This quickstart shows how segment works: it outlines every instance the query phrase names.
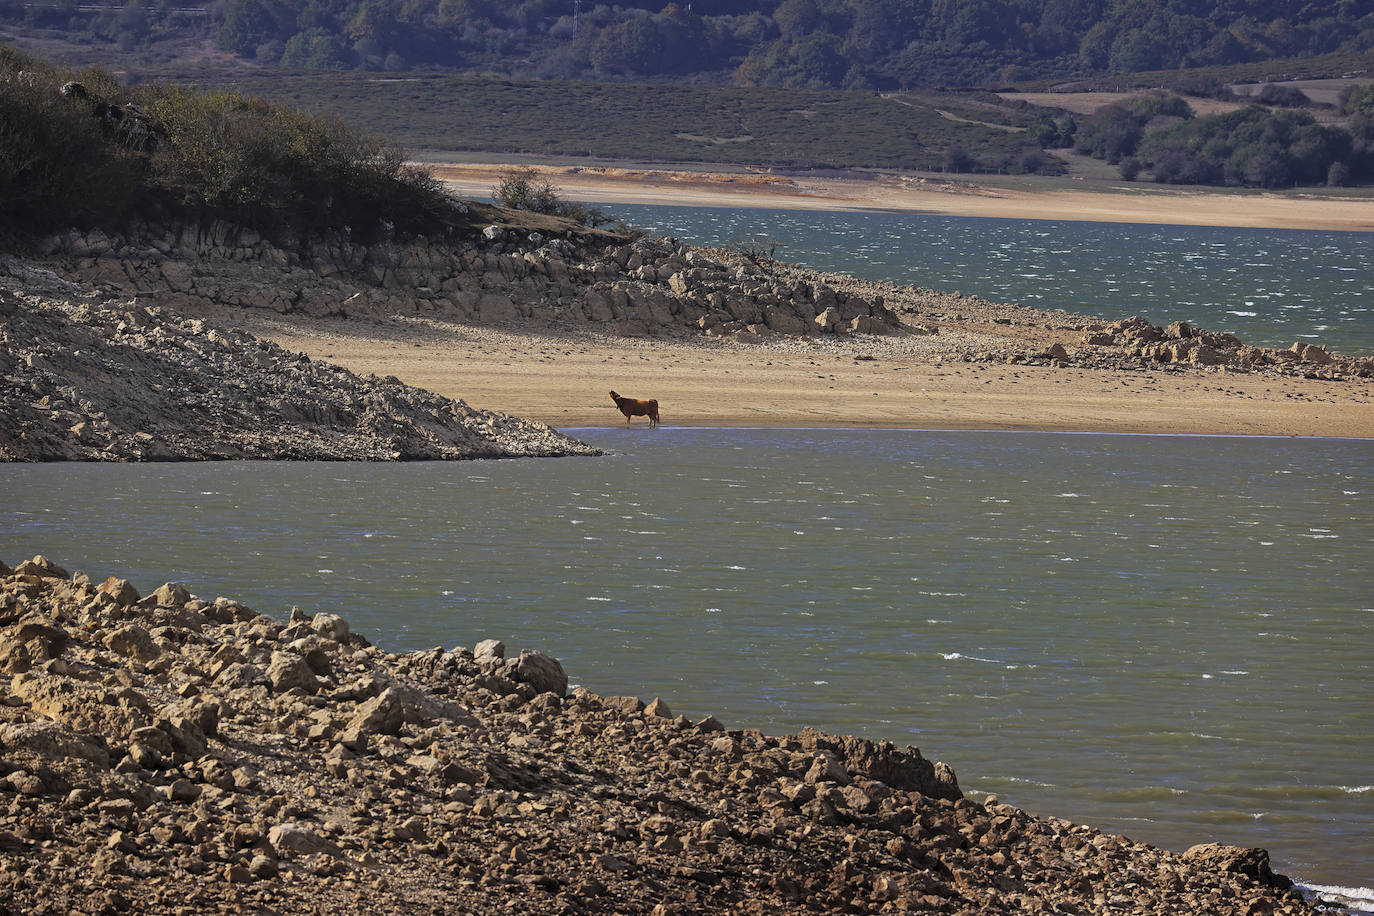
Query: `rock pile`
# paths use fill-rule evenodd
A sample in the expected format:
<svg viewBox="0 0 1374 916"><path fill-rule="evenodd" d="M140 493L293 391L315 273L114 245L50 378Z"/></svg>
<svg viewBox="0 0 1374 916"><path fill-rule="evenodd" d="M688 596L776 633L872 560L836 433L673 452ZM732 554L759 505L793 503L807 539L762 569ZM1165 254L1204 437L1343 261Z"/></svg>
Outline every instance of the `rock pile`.
<svg viewBox="0 0 1374 916"><path fill-rule="evenodd" d="M781 738L672 715L666 703L573 690L556 658L528 650L510 658L498 640L396 656L371 646L335 614L292 611L288 621L271 620L229 599L201 600L171 582L144 596L126 580L74 577L40 555L0 576L0 765L0 912L37 914L262 912L477 913L1126 913L1297 914L1311 912L1270 869L1264 850L1202 845L1181 855L997 802L964 799L948 766L929 762L915 749L810 731Z"/></svg>
<svg viewBox="0 0 1374 916"><path fill-rule="evenodd" d="M1195 367L1221 366L1240 371L1275 371L1337 381L1348 376L1374 378L1374 358L1336 357L1317 345L1295 343L1287 350L1246 346L1232 334L1211 332L1178 320L1162 328L1139 316L1104 325L1090 325L1082 334L1081 343L1093 347L1113 348L1145 362L1184 365Z"/></svg>
<svg viewBox="0 0 1374 916"><path fill-rule="evenodd" d="M14 260L0 263L0 460L170 460L232 458L275 458L353 460L446 459L599 454L594 450L542 424L482 410L386 379L364 378L239 332L135 303L93 296L43 270Z"/></svg>

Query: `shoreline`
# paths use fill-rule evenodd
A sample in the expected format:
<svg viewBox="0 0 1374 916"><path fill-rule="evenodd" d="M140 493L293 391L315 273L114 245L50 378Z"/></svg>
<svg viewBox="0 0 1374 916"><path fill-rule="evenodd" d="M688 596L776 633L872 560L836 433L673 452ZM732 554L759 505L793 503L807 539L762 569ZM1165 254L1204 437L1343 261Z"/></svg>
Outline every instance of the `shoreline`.
<svg viewBox="0 0 1374 916"><path fill-rule="evenodd" d="M153 913L281 908L324 912L360 905L380 914L458 908L472 913L693 912L763 913L1084 911L1106 896L1123 912L1315 913L1290 879L1274 873L1266 850L1206 842L1175 852L987 798L966 799L951 768L916 749L810 729L779 737L673 714L666 702L573 689L559 660L537 649L507 653L501 640L396 655L373 646L336 613L292 610L288 620L275 620L229 598L201 599L172 581L146 595L114 574L100 584L38 555L11 568L0 562L0 593L14 612L0 628L12 644L13 682L1 689L0 726L7 757L0 786L11 801L0 844L7 854L0 903L34 914L124 910Z"/></svg>
<svg viewBox="0 0 1374 916"><path fill-rule="evenodd" d="M1367 378L1334 381L1297 376L1184 369L1106 369L963 361L956 350L967 341L960 333L799 341L780 340L751 344L701 338L619 337L601 334L488 328L423 319L366 322L353 319L306 319L238 312L235 318L247 331L314 358L338 363L359 374L394 375L407 383L487 409L541 421L557 428L624 428L626 423L605 392L612 388L629 396L660 399L665 432L675 427L915 429L1101 434L1254 436L1374 439L1374 385ZM628 429L635 434L649 434L642 419Z"/></svg>
<svg viewBox="0 0 1374 916"><path fill-rule="evenodd" d="M1135 437L1144 438L1272 439L1277 440L1300 439L1335 442L1366 442L1370 437L1334 435L1265 434L1158 432L1130 432L1103 430L1073 430L1026 428L1009 429L992 427L982 428L909 426L829 426L807 425L783 426L705 425L669 425L656 427L663 430L724 431L794 431L798 432L819 431L892 432L935 433L1012 433L1032 435ZM565 424L559 429L570 436L585 431L602 431L611 427L594 425L573 426Z"/></svg>
<svg viewBox="0 0 1374 916"><path fill-rule="evenodd" d="M622 165L544 164L533 158L527 163L560 189L565 198L598 203L903 213L949 216L1331 231L1374 232L1374 192L1357 195L1242 191L1129 183L1099 179L1057 179L974 176L967 180L930 175L874 172L865 177L790 177L768 172L736 172ZM460 161L441 161L423 154L417 157L452 192L462 196L488 197L501 172L527 164L522 161L501 163L475 154Z"/></svg>

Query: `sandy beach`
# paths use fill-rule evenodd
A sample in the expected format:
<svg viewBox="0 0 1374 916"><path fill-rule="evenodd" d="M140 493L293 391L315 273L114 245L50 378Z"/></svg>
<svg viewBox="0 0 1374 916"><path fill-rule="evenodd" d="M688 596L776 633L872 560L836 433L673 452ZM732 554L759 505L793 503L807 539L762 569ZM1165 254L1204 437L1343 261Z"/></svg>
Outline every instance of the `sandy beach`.
<svg viewBox="0 0 1374 916"><path fill-rule="evenodd" d="M663 426L828 427L1038 430L1170 434L1374 437L1374 385L1367 379L1337 381L1215 371L1125 371L961 362L951 354L956 337L874 337L863 340L780 340L757 344L701 339L623 338L583 332L575 335L500 330L419 319L395 319L379 324L354 320L307 320L254 314L240 318L251 332L362 374L394 375L406 382L489 409L544 421L558 428L625 426L607 392L660 400ZM647 433L643 417L633 427Z"/></svg>
<svg viewBox="0 0 1374 916"><path fill-rule="evenodd" d="M1180 188L1097 179L1048 181L1044 179L947 180L942 177L872 173L863 177L790 177L764 172L737 173L568 165L540 165L537 169L569 198L594 202L855 211L884 211L964 216L1268 228L1374 231L1374 194L1335 195ZM509 164L476 161L428 163L445 185L460 196L487 196Z"/></svg>

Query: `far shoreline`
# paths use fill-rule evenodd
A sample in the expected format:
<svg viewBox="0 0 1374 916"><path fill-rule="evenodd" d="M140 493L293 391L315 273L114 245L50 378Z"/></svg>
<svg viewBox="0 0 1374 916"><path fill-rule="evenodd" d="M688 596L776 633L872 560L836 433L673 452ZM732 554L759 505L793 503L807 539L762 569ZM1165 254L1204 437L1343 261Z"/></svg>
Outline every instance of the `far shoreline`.
<svg viewBox="0 0 1374 916"><path fill-rule="evenodd" d="M852 172L846 177L789 176L765 171L709 171L681 167L602 163L584 165L508 157L432 153L416 156L450 191L461 196L489 196L501 173L515 167L533 167L567 198L601 204L633 204L847 212L875 212L949 216L1263 229L1374 232L1374 190L1340 193L1304 192L1265 192L1127 183L1102 179L1056 179L998 176L948 176L891 172Z"/></svg>

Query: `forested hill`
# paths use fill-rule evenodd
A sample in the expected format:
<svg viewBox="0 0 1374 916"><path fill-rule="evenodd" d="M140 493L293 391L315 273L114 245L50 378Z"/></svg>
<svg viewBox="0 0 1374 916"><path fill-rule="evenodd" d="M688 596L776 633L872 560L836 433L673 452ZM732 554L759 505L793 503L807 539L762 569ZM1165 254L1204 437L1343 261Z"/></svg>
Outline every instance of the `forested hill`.
<svg viewBox="0 0 1374 916"><path fill-rule="evenodd" d="M1367 0L769 0L693 0L663 5L661 0L622 0L613 6L588 0L230 0L197 6L163 0L93 3L88 0L0 0L0 25L45 29L116 43L126 52L176 36L208 36L223 50L257 63L294 69L404 70L441 68L548 78L632 79L677 78L740 85L865 89L975 86L1026 80L1220 65L1338 53L1367 60L1374 51L1374 5Z"/></svg>

